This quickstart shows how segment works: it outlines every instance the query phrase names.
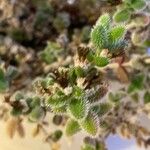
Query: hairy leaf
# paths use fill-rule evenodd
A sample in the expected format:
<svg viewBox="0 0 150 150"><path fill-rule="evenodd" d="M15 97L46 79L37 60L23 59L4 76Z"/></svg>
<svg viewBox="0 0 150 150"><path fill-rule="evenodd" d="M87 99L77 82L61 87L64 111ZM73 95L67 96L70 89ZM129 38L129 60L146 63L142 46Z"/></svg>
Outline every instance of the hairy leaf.
<svg viewBox="0 0 150 150"><path fill-rule="evenodd" d="M80 124L83 130L84 130L90 135L95 136L97 134L98 128L98 119L96 115L95 116L91 114L89 114L85 119L80 122Z"/></svg>
<svg viewBox="0 0 150 150"><path fill-rule="evenodd" d="M143 0L131 0L131 4L132 8L133 8L137 10L142 9L146 6L146 2Z"/></svg>
<svg viewBox="0 0 150 150"><path fill-rule="evenodd" d="M107 65L108 65L109 61L108 62L108 58L104 57L95 56L93 61L95 65L99 67L103 67Z"/></svg>
<svg viewBox="0 0 150 150"><path fill-rule="evenodd" d="M34 108L31 112L29 116L30 121L37 122L35 121L39 121L43 119L45 115L45 113L43 109L44 108L42 108L39 106L38 106Z"/></svg>
<svg viewBox="0 0 150 150"><path fill-rule="evenodd" d="M47 104L53 108L58 108L63 106L66 105L66 104L69 100L67 96L61 91L57 91L54 95L50 96L47 101Z"/></svg>
<svg viewBox="0 0 150 150"><path fill-rule="evenodd" d="M75 134L79 131L80 131L80 126L77 121L70 119L67 121L65 132L67 136L71 136Z"/></svg>
<svg viewBox="0 0 150 150"><path fill-rule="evenodd" d="M121 39L123 39L126 31L124 26L117 26L113 28L112 28L110 32L110 40L113 42L115 42Z"/></svg>
<svg viewBox="0 0 150 150"><path fill-rule="evenodd" d="M52 109L53 113L59 114L63 114L66 113L66 105L65 105L61 107L53 107Z"/></svg>
<svg viewBox="0 0 150 150"><path fill-rule="evenodd" d="M111 19L109 15L109 13L108 15L107 13L103 15L99 17L99 18L96 23L96 27L98 25L102 25L104 28L108 30L110 26Z"/></svg>
<svg viewBox="0 0 150 150"><path fill-rule="evenodd" d="M113 19L114 17L115 22L119 22L117 23L121 22L125 22L129 20L131 15L129 11L125 9L124 10L120 10L115 13Z"/></svg>
<svg viewBox="0 0 150 150"><path fill-rule="evenodd" d="M100 104L99 104L95 106L92 107L92 111L98 115L99 116L105 115L107 112L108 114L108 112L112 107L110 103L102 103Z"/></svg>
<svg viewBox="0 0 150 150"><path fill-rule="evenodd" d="M111 43L110 44L108 48L108 49L110 52L115 54L122 53L127 44L128 43L124 40L118 40L118 41Z"/></svg>
<svg viewBox="0 0 150 150"><path fill-rule="evenodd" d="M84 70L79 66L75 68L75 72L78 78L79 77L84 77Z"/></svg>
<svg viewBox="0 0 150 150"><path fill-rule="evenodd" d="M91 40L94 46L100 50L106 47L108 40L107 33L104 27L100 25L101 26L94 26L93 30L92 28L91 36Z"/></svg>
<svg viewBox="0 0 150 150"><path fill-rule="evenodd" d="M82 118L86 117L86 116L88 112L88 108L89 110L88 105L84 100L80 98L81 99L74 99L74 97L71 101L71 102L68 107L68 111L73 118L78 120L79 119L84 119Z"/></svg>

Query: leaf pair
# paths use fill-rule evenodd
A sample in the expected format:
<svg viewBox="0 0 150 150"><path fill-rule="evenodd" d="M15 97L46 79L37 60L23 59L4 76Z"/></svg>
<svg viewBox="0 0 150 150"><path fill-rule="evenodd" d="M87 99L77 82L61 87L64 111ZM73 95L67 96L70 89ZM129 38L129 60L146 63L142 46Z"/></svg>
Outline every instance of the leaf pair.
<svg viewBox="0 0 150 150"><path fill-rule="evenodd" d="M98 20L96 24L93 28L91 32L91 40L93 44L96 48L97 49L101 52L103 49L107 49L112 53L124 48L125 47L125 43L124 36L126 31L124 26L115 26L113 27L109 24L111 23L110 20L111 20L109 15L107 14L103 14Z"/></svg>
<svg viewBox="0 0 150 150"><path fill-rule="evenodd" d="M99 56L91 52L89 52L87 56L88 61L99 67L103 67L109 64L109 59L105 57Z"/></svg>
<svg viewBox="0 0 150 150"><path fill-rule="evenodd" d="M67 136L71 136L75 134L82 129L88 133L89 135L94 136L97 134L98 128L98 118L95 118L97 117L91 114L89 114L85 119L80 121L76 121L72 119L68 120L67 124L66 125L66 134Z"/></svg>
<svg viewBox="0 0 150 150"><path fill-rule="evenodd" d="M129 20L131 16L132 12L143 9L146 5L146 2L143 0L124 0L124 4L122 4L121 9L120 9L115 13L113 19L114 17L114 19L117 23L121 22L125 22Z"/></svg>

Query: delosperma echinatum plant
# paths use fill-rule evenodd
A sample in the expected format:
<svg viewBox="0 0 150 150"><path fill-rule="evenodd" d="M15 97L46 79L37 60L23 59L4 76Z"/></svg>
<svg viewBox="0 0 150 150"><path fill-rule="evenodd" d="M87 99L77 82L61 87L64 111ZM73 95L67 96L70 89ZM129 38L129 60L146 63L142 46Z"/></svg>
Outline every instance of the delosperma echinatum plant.
<svg viewBox="0 0 150 150"><path fill-rule="evenodd" d="M16 130L19 134L21 138L24 135L23 121L27 119L29 122L34 123L36 127L33 133L33 137L38 135L42 130L46 138L44 140L52 145L58 143L63 134L69 138L78 133L84 133L86 136L83 141L82 150L106 150L105 139L112 133L118 133L125 137L129 138L132 136L136 138L138 144L144 143L146 148L149 143L149 139L145 138L144 135L150 135L149 131L138 124L130 121L131 116L136 116L139 112L149 113L148 107L150 100L150 96L149 87L150 83L149 68L149 56L144 54L140 51L140 55L129 56L137 51L137 47L143 49L149 45L149 17L148 12L149 2L145 0L119 0L114 2L110 0L101 2L104 9L109 8L107 13L101 13L100 17L92 15L96 12L96 4L95 0L86 1L80 0L81 4L77 2L68 5L63 1L61 7L57 2L52 0L52 6L50 3L37 1L32 0L31 6L23 11L31 11L31 16L26 12L24 17L22 10L18 16L22 26L26 25L30 27L26 32L26 28L8 28L3 35L7 35L14 40L10 40L7 36L3 41L7 47L1 47L0 52L2 59L0 62L0 92L4 94L4 103L10 108L0 107L0 117L5 119L9 116L7 131L12 138ZM123 85L117 91L111 91L110 82L118 80L128 85ZM54 125L63 127L49 133L48 128L52 122ZM87 7L84 8L90 12L88 13L82 12L82 5L85 6L85 2ZM117 10L114 15L109 13L115 6ZM32 48L27 48L32 42ZM49 116L53 117L51 122ZM37 51L33 51L35 46ZM26 7L25 3L22 7ZM8 52L4 50L8 48ZM44 49L41 52L40 48ZM73 13L80 10L80 12Z"/></svg>
<svg viewBox="0 0 150 150"><path fill-rule="evenodd" d="M113 103L110 101L102 102L101 100L106 94L108 90L108 84L103 74L99 69L99 68L107 66L113 57L122 55L124 53L124 49L126 45L125 36L126 30L123 25L111 26L111 17L107 14L103 14L98 20L93 28L91 32L91 40L92 46L90 47L80 46L77 50L74 60L74 64L68 68L64 67L61 67L53 71L47 75L47 77L37 79L33 82L33 86L35 91L35 96L27 96L21 93L15 93L15 101L11 102L11 106L13 107L11 114L15 116L27 115L31 122L37 122L42 121L48 111L49 111L55 114L64 115L68 117L65 127L65 132L67 136L71 136L75 134L81 130L85 131L89 136L96 137L100 134L99 130L103 121L105 120L105 116L113 107Z"/></svg>

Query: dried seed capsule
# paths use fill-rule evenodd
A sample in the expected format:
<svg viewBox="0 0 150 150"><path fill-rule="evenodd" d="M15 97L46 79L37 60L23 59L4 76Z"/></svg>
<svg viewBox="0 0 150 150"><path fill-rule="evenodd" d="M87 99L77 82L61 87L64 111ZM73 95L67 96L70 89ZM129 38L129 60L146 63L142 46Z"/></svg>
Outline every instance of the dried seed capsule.
<svg viewBox="0 0 150 150"><path fill-rule="evenodd" d="M60 125L62 122L63 121L63 117L60 115L55 115L53 118L53 123L56 125Z"/></svg>

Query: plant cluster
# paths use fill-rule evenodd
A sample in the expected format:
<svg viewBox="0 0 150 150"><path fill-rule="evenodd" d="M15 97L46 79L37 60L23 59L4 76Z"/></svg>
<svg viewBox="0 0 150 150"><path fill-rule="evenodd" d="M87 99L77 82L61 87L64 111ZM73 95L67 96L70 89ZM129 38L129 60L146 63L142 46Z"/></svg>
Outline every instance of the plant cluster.
<svg viewBox="0 0 150 150"><path fill-rule="evenodd" d="M149 17L149 13L150 4L149 0L134 0L128 1L130 0L124 0L122 4L118 6L117 10L114 15L114 21L119 23L123 22L127 24L127 28L132 29L132 36L131 36L133 44L137 46L144 47L150 46L149 45L149 22L150 24Z"/></svg>
<svg viewBox="0 0 150 150"><path fill-rule="evenodd" d="M70 1L60 0L44 1L26 0L20 2L16 1L13 5L6 1L7 5L13 7L11 17L4 11L0 28L0 91L3 95L4 101L0 108L0 118L8 122L7 130L12 139L16 131L19 133L20 137L24 137L25 132L23 122L27 118L30 123L37 124L33 132L33 137L37 136L41 131L45 134L45 142L49 142L52 148L57 145L63 134L70 137L79 132L85 132L86 136L83 141L82 150L106 150L105 139L111 134L119 134L127 138L135 137L138 144L147 147L150 145L149 139L145 138L150 135L150 131L130 119L133 117L138 118L140 112L149 115L150 110L149 106L150 98L150 78L149 69L150 60L149 55L145 51L149 46L150 21L149 8L150 4L149 0L117 0L119 1L105 0L98 2L95 0L88 0ZM109 81L117 81L125 83L115 91L111 91L109 87ZM63 128L49 133L47 127L52 123ZM49 121L49 115L53 116L52 121ZM97 14L97 10L102 7L101 11ZM109 12L113 12L115 14L110 16ZM107 9L107 13L104 13Z"/></svg>

